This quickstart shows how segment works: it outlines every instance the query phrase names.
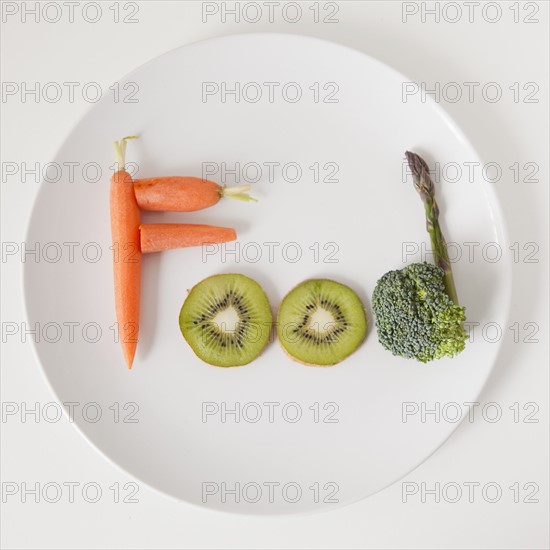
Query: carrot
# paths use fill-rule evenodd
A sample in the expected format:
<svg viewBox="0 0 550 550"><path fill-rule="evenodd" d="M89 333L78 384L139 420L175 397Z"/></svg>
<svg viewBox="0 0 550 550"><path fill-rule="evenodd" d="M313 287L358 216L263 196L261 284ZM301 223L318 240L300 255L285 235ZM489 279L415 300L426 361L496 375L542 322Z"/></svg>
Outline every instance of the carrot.
<svg viewBox="0 0 550 550"><path fill-rule="evenodd" d="M111 177L110 198L110 209L113 250L114 282L116 317L119 329L119 336L124 356L129 370L132 366L137 345L139 326L141 270L141 254L139 234L140 215L133 188L133 181L130 175L125 169L124 160L127 139L135 139L136 136L129 136L115 143L116 161L118 165L118 171Z"/></svg>
<svg viewBox="0 0 550 550"><path fill-rule="evenodd" d="M141 224L140 229L141 249L142 253L156 252L170 249L187 247L200 246L206 244L216 244L231 241L236 239L236 233L234 229L229 228L195 224Z"/></svg>
<svg viewBox="0 0 550 550"><path fill-rule="evenodd" d="M203 209L215 205L223 197L233 198L246 201L255 200L246 193L251 189L249 185L229 187L219 185L212 181L190 176L171 176L169 177L160 177L135 180L134 185L135 193L138 205L143 210L188 212Z"/></svg>

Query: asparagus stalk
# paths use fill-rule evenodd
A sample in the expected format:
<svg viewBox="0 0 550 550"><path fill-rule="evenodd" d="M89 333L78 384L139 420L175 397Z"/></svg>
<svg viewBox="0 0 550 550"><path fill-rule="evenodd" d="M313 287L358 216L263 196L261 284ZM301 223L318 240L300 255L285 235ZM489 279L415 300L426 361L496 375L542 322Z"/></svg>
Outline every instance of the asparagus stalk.
<svg viewBox="0 0 550 550"><path fill-rule="evenodd" d="M413 176L413 182L424 204L426 219L426 228L429 233L433 252L436 265L443 269L444 273L444 282L446 291L448 295L455 304L459 305L457 294L445 239L442 233L439 223L439 208L435 198L435 188L432 180L429 174L429 169L425 161L417 154L407 151L405 154Z"/></svg>

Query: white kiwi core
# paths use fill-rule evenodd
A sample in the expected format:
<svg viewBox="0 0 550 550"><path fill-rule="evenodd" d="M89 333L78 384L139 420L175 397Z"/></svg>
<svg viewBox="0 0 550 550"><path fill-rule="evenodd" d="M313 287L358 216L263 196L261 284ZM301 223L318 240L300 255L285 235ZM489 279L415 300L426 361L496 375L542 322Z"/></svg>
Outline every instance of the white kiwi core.
<svg viewBox="0 0 550 550"><path fill-rule="evenodd" d="M313 313L310 316L306 329L313 332L319 336L323 336L332 331L337 325L336 321L332 313L322 307L317 307Z"/></svg>
<svg viewBox="0 0 550 550"><path fill-rule="evenodd" d="M232 333L236 332L239 320L239 315L237 311L233 306L230 306L225 309L217 313L211 322L216 325L218 329L222 332L228 333Z"/></svg>

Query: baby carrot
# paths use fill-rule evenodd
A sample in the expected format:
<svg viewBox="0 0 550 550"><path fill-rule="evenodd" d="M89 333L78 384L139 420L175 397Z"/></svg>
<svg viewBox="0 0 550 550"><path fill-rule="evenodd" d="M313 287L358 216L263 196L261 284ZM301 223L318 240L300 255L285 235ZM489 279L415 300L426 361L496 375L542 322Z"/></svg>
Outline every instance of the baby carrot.
<svg viewBox="0 0 550 550"><path fill-rule="evenodd" d="M136 139L136 136L128 136L115 143L116 162L119 170L111 177L110 196L110 209L113 250L114 282L116 316L119 329L119 336L124 356L129 370L132 366L137 345L139 326L141 270L141 254L139 233L140 215L134 192L133 181L130 175L125 169L125 152L127 139Z"/></svg>
<svg viewBox="0 0 550 550"><path fill-rule="evenodd" d="M141 224L140 229L141 249L142 253L156 252L170 249L187 247L200 246L206 244L216 244L231 241L236 239L236 233L234 229L229 228L195 224Z"/></svg>
<svg viewBox="0 0 550 550"><path fill-rule="evenodd" d="M255 200L246 193L251 189L249 185L229 187L219 185L212 181L190 176L171 176L169 177L160 177L135 180L134 185L135 193L138 205L143 210L188 212L203 209L214 205L223 197L232 198L247 201Z"/></svg>

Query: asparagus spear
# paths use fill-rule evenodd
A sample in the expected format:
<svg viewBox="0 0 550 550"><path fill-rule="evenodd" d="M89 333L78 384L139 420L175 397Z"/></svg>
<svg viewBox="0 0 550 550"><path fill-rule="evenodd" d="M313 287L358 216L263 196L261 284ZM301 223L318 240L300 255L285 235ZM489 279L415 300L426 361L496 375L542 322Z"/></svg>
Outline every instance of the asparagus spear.
<svg viewBox="0 0 550 550"><path fill-rule="evenodd" d="M439 224L439 208L435 198L435 188L432 180L429 174L429 169L425 161L417 154L407 151L405 154L413 176L413 182L424 204L426 219L426 228L429 233L433 252L436 265L443 269L445 274L444 279L445 288L448 295L455 304L459 304L446 243Z"/></svg>

